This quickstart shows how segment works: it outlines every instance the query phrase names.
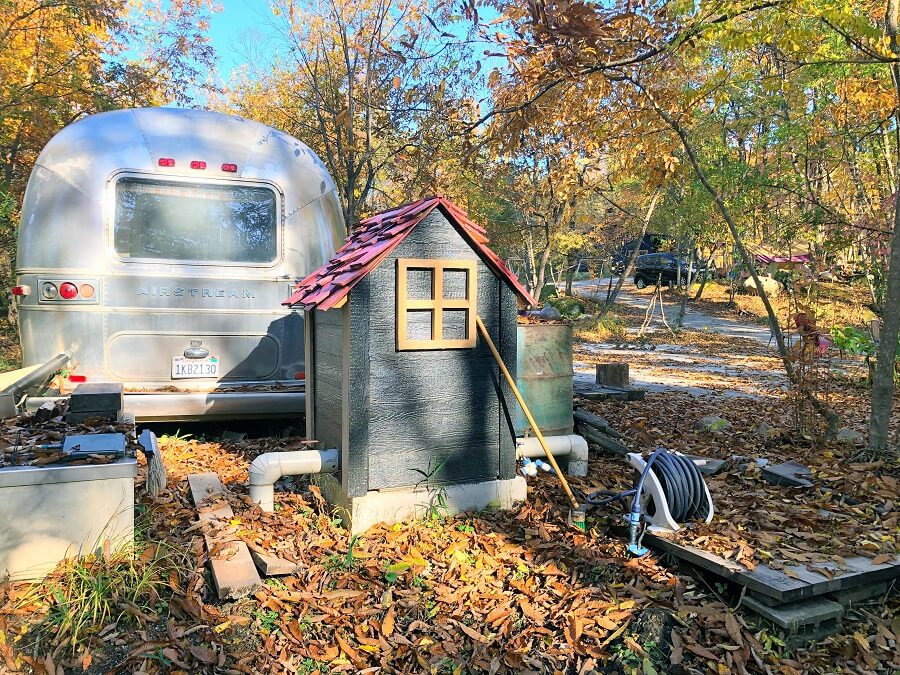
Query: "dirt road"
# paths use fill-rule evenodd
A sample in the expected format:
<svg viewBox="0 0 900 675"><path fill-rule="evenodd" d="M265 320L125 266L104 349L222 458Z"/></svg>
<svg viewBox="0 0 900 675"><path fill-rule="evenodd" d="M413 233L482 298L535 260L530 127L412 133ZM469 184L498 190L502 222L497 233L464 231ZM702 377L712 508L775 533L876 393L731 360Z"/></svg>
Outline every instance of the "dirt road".
<svg viewBox="0 0 900 675"><path fill-rule="evenodd" d="M768 327L725 317L713 316L688 307L680 333L676 335L667 330L657 310L647 332L654 335L653 345L643 345L637 342L620 345L577 341L575 352L576 381L594 381L594 363L612 360L629 362L632 385L650 391L677 391L694 395L716 395L754 398L779 395L786 389L786 379L771 341ZM644 314L652 296L646 293L630 292L627 281L617 299L617 305ZM576 283L576 295L601 301L605 299L608 280ZM678 308L674 305L666 305L666 315L669 325L673 327ZM631 320L627 329L630 338L636 337L640 328L640 321ZM672 335L671 343L665 336Z"/></svg>

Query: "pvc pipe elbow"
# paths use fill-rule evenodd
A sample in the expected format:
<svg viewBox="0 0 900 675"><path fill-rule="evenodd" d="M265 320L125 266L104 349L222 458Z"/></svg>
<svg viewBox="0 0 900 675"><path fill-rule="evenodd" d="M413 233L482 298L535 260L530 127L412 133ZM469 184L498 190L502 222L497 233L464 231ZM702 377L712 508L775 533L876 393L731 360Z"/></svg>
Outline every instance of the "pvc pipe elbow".
<svg viewBox="0 0 900 675"><path fill-rule="evenodd" d="M274 483L283 476L294 475L306 475L322 473L331 473L337 471L339 462L339 451L335 449L311 450L267 453L259 456L251 463L249 471L250 497L253 502L259 504L262 510L269 512L274 511Z"/></svg>

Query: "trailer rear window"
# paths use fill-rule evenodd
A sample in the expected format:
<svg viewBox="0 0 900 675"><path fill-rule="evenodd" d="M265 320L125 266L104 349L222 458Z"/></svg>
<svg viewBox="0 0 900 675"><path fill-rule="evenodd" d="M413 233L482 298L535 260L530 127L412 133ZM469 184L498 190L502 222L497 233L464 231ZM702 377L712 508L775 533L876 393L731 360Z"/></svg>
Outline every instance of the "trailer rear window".
<svg viewBox="0 0 900 675"><path fill-rule="evenodd" d="M276 198L273 189L250 186L228 186L160 181L134 178L122 178L116 182L116 200L114 234L115 250L125 258L223 262L268 263L277 258L277 229Z"/></svg>

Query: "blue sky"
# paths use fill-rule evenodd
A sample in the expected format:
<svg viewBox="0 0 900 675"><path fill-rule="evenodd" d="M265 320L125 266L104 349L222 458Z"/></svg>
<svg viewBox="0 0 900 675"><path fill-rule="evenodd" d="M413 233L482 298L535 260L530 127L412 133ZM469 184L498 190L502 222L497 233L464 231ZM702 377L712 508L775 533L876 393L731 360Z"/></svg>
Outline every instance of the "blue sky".
<svg viewBox="0 0 900 675"><path fill-rule="evenodd" d="M233 69L245 64L248 45L256 44L271 31L267 23L272 16L269 3L265 0L218 0L223 10L211 16L209 36L212 44L216 51L219 65L219 77L227 83Z"/></svg>

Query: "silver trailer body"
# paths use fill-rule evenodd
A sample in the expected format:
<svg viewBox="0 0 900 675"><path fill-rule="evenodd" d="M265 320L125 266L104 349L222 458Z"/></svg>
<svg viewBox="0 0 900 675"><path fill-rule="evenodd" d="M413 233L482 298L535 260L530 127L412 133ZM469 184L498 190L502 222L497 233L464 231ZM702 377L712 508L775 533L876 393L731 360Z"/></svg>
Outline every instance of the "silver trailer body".
<svg viewBox="0 0 900 675"><path fill-rule="evenodd" d="M333 181L319 158L303 143L275 129L241 118L205 111L165 108L110 111L82 119L61 130L43 149L32 172L23 203L18 241L17 284L28 289L18 307L24 366L40 363L66 351L87 381L123 381L128 397L125 404L142 419L186 419L204 416L253 416L303 411L302 395L278 395L283 386L295 391L305 373L303 315L280 306L295 282L329 259L346 234Z"/></svg>

